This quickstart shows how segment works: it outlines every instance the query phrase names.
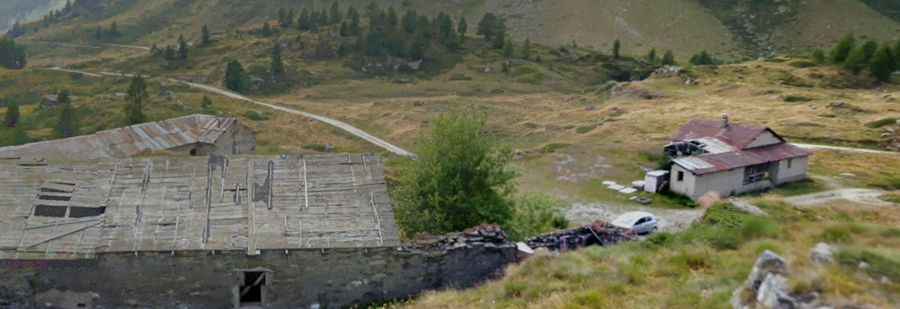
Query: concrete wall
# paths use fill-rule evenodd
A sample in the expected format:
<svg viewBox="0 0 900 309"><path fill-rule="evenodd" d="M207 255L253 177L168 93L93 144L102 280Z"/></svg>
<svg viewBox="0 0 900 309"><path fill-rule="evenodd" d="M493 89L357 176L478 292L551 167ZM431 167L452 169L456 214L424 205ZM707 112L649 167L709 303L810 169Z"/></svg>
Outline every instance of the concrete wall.
<svg viewBox="0 0 900 309"><path fill-rule="evenodd" d="M28 261L0 260L0 272L4 273L0 285L0 308L42 308L47 302L58 308L118 308L125 307L158 308L232 308L240 276L238 270L260 268L273 271L265 290L265 308L310 308L314 303L326 308L338 308L413 296L426 290L456 287L469 287L498 274L508 264L517 260L515 247L486 245L435 252L390 248L306 250L280 251L264 251L260 256L247 256L242 252L176 252L173 257L170 253L102 254L91 260L63 261Z"/></svg>
<svg viewBox="0 0 900 309"><path fill-rule="evenodd" d="M746 185L743 184L744 172L745 168L739 168L722 172L699 175L695 175L679 166L674 164L672 172L670 189L674 192L687 196L695 200L710 192L716 192L722 197L726 197L738 194L763 190L769 188L773 185L771 181L763 181ZM678 171L684 171L685 174L683 182L677 182L677 175Z"/></svg>
<svg viewBox="0 0 900 309"><path fill-rule="evenodd" d="M697 176L678 165L673 165L670 175L670 189L671 191L682 195L691 197L694 196L694 190ZM684 177L682 181L678 181L678 176L679 172L683 173Z"/></svg>
<svg viewBox="0 0 900 309"><path fill-rule="evenodd" d="M778 185L790 182L805 180L807 177L809 157L801 157L778 162L777 169L773 176L773 180L777 186ZM788 161L791 161L789 169L788 165Z"/></svg>

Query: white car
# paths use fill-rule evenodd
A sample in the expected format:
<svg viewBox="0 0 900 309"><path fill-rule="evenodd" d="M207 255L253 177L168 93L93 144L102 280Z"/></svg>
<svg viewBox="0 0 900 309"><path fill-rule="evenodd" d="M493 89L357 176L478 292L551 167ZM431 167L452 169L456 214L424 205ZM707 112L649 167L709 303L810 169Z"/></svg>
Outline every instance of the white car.
<svg viewBox="0 0 900 309"><path fill-rule="evenodd" d="M631 230L638 234L642 235L652 233L658 229L658 220L653 214L646 212L636 211L634 212L629 212L621 215L612 222L614 226Z"/></svg>

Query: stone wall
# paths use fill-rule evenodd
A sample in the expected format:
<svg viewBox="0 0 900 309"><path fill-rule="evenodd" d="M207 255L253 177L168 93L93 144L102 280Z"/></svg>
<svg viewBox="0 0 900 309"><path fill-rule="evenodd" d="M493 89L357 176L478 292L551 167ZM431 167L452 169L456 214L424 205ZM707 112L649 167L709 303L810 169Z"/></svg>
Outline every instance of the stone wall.
<svg viewBox="0 0 900 309"><path fill-rule="evenodd" d="M337 308L410 297L427 290L469 287L499 274L507 264L517 261L515 244L499 244L482 243L475 245L455 245L451 247L422 249L390 248L317 249L264 251L259 256L247 256L244 251L216 252L201 251L181 252L99 254L95 259L68 261L40 261L0 260L0 270L3 274L0 284L0 308L45 308L49 303L54 308L119 308L123 307L156 308L231 308L235 306L242 270L254 269L271 271L263 290L265 308Z"/></svg>

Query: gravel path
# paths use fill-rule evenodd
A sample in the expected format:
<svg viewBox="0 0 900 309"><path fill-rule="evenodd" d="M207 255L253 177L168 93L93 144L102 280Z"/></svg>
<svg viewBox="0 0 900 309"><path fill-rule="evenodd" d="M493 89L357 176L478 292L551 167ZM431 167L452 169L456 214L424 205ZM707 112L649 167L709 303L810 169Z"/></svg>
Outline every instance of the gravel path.
<svg viewBox="0 0 900 309"><path fill-rule="evenodd" d="M846 200L862 204L877 206L889 206L894 204L880 199L879 197L885 193L884 191L868 189L841 189L829 191L796 196L785 198L785 202L800 207L820 205L839 200Z"/></svg>
<svg viewBox="0 0 900 309"><path fill-rule="evenodd" d="M795 143L791 143L794 145L803 148L816 150L814 149L830 150L847 152L862 153L871 154L894 155L900 155L900 152L889 151L881 150L877 150L861 148L856 148L835 146L825 145L809 144Z"/></svg>
<svg viewBox="0 0 900 309"><path fill-rule="evenodd" d="M387 142L349 124L335 119L293 109L256 100L230 91L207 85L194 83L175 79L169 79L169 81L186 85L193 88L239 100L262 106L284 112L311 118L335 127L397 155L406 157L415 158L415 154L397 146ZM135 75L126 73L106 72L94 73L76 70L53 67L48 70L80 74L92 77L112 76L115 77L132 77Z"/></svg>
<svg viewBox="0 0 900 309"><path fill-rule="evenodd" d="M596 203L574 203L566 212L566 218L571 222L578 225L589 224L596 220L612 221L620 215L627 212L636 211L644 211L656 215L659 221L659 231L670 232L677 232L686 229L701 218L704 213L703 209L672 209L604 204Z"/></svg>

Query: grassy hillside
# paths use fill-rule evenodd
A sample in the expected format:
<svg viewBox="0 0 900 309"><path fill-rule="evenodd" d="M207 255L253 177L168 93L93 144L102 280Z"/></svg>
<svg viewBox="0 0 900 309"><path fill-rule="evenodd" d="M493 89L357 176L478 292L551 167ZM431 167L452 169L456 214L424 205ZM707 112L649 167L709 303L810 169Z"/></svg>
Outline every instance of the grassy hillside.
<svg viewBox="0 0 900 309"><path fill-rule="evenodd" d="M65 0L5 0L0 2L0 33L6 32L15 21L30 21L39 19L50 10L60 7L65 4Z"/></svg>
<svg viewBox="0 0 900 309"><path fill-rule="evenodd" d="M433 14L443 11L455 16L466 16L472 33L483 13L493 12L506 18L515 40L528 38L538 43L555 46L574 43L607 51L615 39L621 39L626 52L643 53L651 48L674 50L679 58L685 59L703 49L731 59L805 49L812 46L826 46L842 35L850 32L883 40L892 39L898 35L900 23L890 18L892 10L881 8L892 5L869 1L871 6L861 1L826 0L820 1L759 1L737 0L724 1L690 0L659 1L647 0L586 0L554 1L465 0L441 2L425 0L385 0L376 2L383 7L393 6L401 10L412 8L424 13ZM275 20L278 8L328 8L332 1L310 1L166 0L146 1L119 0L108 2L106 9L89 16L82 16L42 30L30 39L72 42L89 42L97 26L107 26L116 20L124 34L117 40L123 43L157 44L172 41L181 34L198 38L200 26L207 24L220 33L250 27L267 20ZM344 9L351 5L361 10L371 2L364 0L341 0Z"/></svg>

